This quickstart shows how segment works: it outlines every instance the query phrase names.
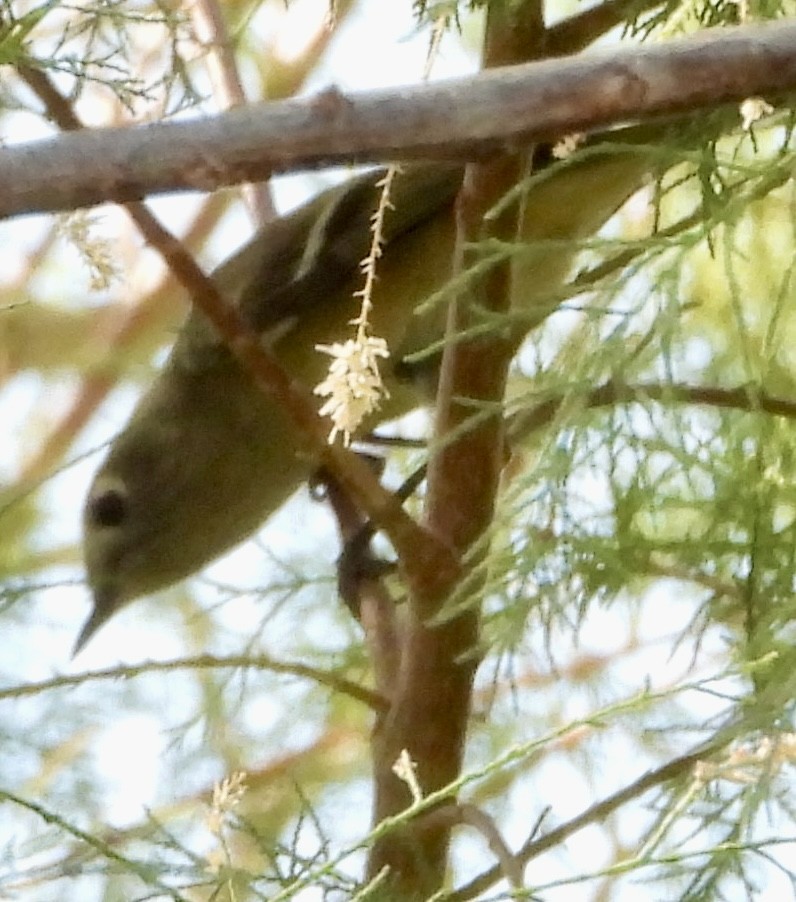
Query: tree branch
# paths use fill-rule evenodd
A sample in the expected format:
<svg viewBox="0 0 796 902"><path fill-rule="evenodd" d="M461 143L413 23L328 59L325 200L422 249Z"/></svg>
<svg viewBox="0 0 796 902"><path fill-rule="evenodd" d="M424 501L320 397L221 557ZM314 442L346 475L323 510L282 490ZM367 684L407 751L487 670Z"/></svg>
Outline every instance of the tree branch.
<svg viewBox="0 0 796 902"><path fill-rule="evenodd" d="M309 679L334 691L347 695L378 712L386 709L388 703L382 695L332 672L298 662L280 661L269 656L252 654L221 656L205 654L164 661L149 661L138 664L117 666L74 674L60 675L47 680L0 688L0 700L28 697L61 688L72 687L99 680L112 679L128 679L147 673L166 673L181 670L214 669L251 669L262 670Z"/></svg>
<svg viewBox="0 0 796 902"><path fill-rule="evenodd" d="M437 542L404 511L400 501L382 487L367 463L342 445L328 443L328 426L320 417L307 387L292 378L247 326L239 310L226 299L214 281L204 273L182 243L157 220L143 202L131 201L124 206L146 241L159 252L173 274L234 356L249 372L260 389L289 413L307 446L315 450L319 461L385 533L402 559L434 573L435 580L459 570L457 563L447 548ZM79 136L87 133L69 104L44 73L22 66L20 73L45 102L49 115L61 127Z"/></svg>
<svg viewBox="0 0 796 902"><path fill-rule="evenodd" d="M374 823L403 811L411 799L392 773L393 764L406 750L416 762L418 780L425 792L432 793L449 784L460 774L472 701L472 683L479 660L480 605L474 604L440 625L433 620L462 575L430 585L410 584L400 670L391 708L373 737L375 790ZM504 424L500 409L514 346L505 336L494 334L484 338L447 344L444 350L437 394L425 516L429 532L445 546L464 556L486 532L492 520L504 457ZM487 237L510 241L520 233L523 205L511 206L491 218L485 215L529 171L528 153L518 152L467 167L456 207L457 236L453 263L454 273L464 271L478 256L472 244ZM424 900L444 883L452 823L444 817L381 836L374 844L367 866L370 877L389 866L395 898ZM495 2L488 7L482 63L488 69L543 53L545 33L541 0L524 0L511 6ZM507 258L472 283L448 304L446 336L453 336L472 325L477 309L505 315L511 305L512 261ZM491 406L495 415L474 421L472 404L462 398ZM468 580L468 588L477 598L480 576Z"/></svg>
<svg viewBox="0 0 796 902"><path fill-rule="evenodd" d="M761 412L793 419L796 415L796 401L767 395L750 386L727 388L712 386L697 386L678 383L671 384L645 383L630 385L615 381L610 381L585 394L582 401L584 408L596 409L624 403L651 401L712 406L721 409L730 409L748 412ZM555 418L566 398L562 395L541 402L511 417L510 433L512 440L519 440L549 425Z"/></svg>
<svg viewBox="0 0 796 902"><path fill-rule="evenodd" d="M590 824L603 820L626 803L640 796L649 790L664 783L687 774L698 762L717 750L719 746L706 744L645 774L624 788L591 806L575 817L541 837L536 839L537 829L533 830L530 838L514 857L514 861L520 862L524 865L544 852L563 843L567 838ZM441 902L465 902L476 897L505 876L501 864L493 867L459 889L438 897Z"/></svg>
<svg viewBox="0 0 796 902"><path fill-rule="evenodd" d="M436 824L443 824L447 826L469 825L481 833L496 858L503 877L508 880L512 887L519 890L523 889L523 873L519 861L511 852L497 825L491 816L471 803L457 803L443 806L428 813L420 819L420 829L426 829Z"/></svg>
<svg viewBox="0 0 796 902"><path fill-rule="evenodd" d="M218 0L196 0L189 9L200 38L210 45L211 51L208 56L208 71L220 108L231 108L246 104L246 96L235 56L235 50L227 28L225 18ZM261 225L277 216L269 185L265 180L259 183L243 185L243 193L256 225Z"/></svg>
<svg viewBox="0 0 796 902"><path fill-rule="evenodd" d="M261 179L266 173L356 161L432 158L474 159L576 131L593 130L627 120L699 109L743 100L750 95L781 93L796 89L796 24L769 26L741 26L648 47L633 46L515 66L427 85L346 95L332 88L309 99L255 104L210 117L121 129L99 129L5 148L0 159L0 217L86 206L106 201L124 202L167 191L202 190Z"/></svg>
<svg viewBox="0 0 796 902"><path fill-rule="evenodd" d="M606 0L606 1L568 17L550 27L547 31L545 47L548 56L559 56L578 52L589 46L598 38L629 18L663 5L664 0Z"/></svg>

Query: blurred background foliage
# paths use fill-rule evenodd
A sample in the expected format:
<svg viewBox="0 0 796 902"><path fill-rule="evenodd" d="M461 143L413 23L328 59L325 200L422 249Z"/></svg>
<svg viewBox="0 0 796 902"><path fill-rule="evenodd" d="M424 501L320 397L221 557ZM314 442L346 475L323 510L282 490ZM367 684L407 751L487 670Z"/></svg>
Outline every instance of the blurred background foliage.
<svg viewBox="0 0 796 902"><path fill-rule="evenodd" d="M508 411L516 428L486 567L485 660L480 670L466 770L481 773L464 794L492 815L511 849L521 846L538 820L546 831L696 744L734 712L755 711L755 720L723 763L636 798L534 861L525 876L539 899L782 898L794 896L792 767L794 554L794 214L792 117L776 107L746 130L739 117L716 138L707 116L702 149L670 154L681 162L642 190L582 252L572 294L526 342L513 373ZM5 639L0 697L0 898L35 900L353 898L357 891L370 806L368 736L374 715L333 680L369 685L369 665L358 628L336 599L334 527L321 506L300 497L253 541L191 583L128 609L73 663L68 653L88 605L79 562L79 510L99 451L120 425L170 343L186 309L173 281L118 209L0 223L3 253L0 287L0 609ZM433 77L476 68L482 4L204 0L194 5L122 1L84 3L0 3L0 135L7 144L55 133L24 76L25 67L46 70L87 125L129 124L212 111L229 104L230 58L218 53L207 22L220 17L245 99L282 98L327 85L358 88L420 80L432 20L451 17ZM243 190L205 197L162 198L151 205L209 267L250 235L259 202ZM709 2L627 4L626 21L601 41L666 40L701 27L791 15L790 4ZM494 863L482 839L462 831L454 848L455 884L465 883ZM275 180L275 206L285 210L327 182L325 173ZM394 453L388 477L407 471L418 453ZM561 2L546 11L551 21L583 11L579 4ZM274 663L308 665L314 674L277 672ZM414 418L403 428L416 436L423 426Z"/></svg>

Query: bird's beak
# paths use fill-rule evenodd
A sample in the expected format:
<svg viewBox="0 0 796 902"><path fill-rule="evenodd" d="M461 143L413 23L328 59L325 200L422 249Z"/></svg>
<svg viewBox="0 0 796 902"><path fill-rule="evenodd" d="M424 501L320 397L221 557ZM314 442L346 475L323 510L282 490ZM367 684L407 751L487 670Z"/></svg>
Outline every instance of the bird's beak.
<svg viewBox="0 0 796 902"><path fill-rule="evenodd" d="M103 625L109 618L112 612L117 608L105 597L100 598L95 594L93 610L82 628L74 646L72 653L72 659L81 651L92 637Z"/></svg>

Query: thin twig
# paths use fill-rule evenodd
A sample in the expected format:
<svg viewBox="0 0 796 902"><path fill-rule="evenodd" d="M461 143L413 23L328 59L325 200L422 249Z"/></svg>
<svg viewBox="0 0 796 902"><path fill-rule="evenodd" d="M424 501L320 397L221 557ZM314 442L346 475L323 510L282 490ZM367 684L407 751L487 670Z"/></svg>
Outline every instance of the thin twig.
<svg viewBox="0 0 796 902"><path fill-rule="evenodd" d="M681 383L664 384L654 383L627 384L611 380L597 388L580 395L577 389L560 394L519 411L510 418L510 436L513 441L521 441L529 435L551 424L565 403L578 405L590 410L621 404L651 402L702 405L723 409L737 410L752 413L764 413L792 419L796 418L796 401L767 395L752 387L723 388L714 386L698 386Z"/></svg>
<svg viewBox="0 0 796 902"><path fill-rule="evenodd" d="M469 825L482 834L492 852L498 860L498 865L503 875L515 889L521 890L523 886L523 869L517 858L510 850L492 817L474 804L466 803L455 803L441 807L422 816L418 821L418 827L421 831L425 828L442 825L449 827L460 825Z"/></svg>
<svg viewBox="0 0 796 902"><path fill-rule="evenodd" d="M626 21L629 16L636 17L642 13L663 5L664 0L610 0L568 17L550 27L547 32L545 48L549 56L558 56L575 53L588 47L607 32Z"/></svg>
<svg viewBox="0 0 796 902"><path fill-rule="evenodd" d="M388 703L383 696L347 679L325 670L297 662L280 661L264 655L243 655L217 656L206 654L164 661L153 661L132 665L122 665L70 675L61 675L47 680L0 688L0 700L28 697L54 690L106 679L130 679L144 674L196 669L255 669L307 678L365 704L375 711L384 711Z"/></svg>
<svg viewBox="0 0 796 902"><path fill-rule="evenodd" d="M621 790L590 807L580 814L538 839L535 830L531 837L515 855L516 860L525 865L540 854L559 845L572 835L590 824L601 821L628 802L657 786L689 773L697 763L719 747L706 744L647 773ZM465 902L476 897L500 880L504 876L501 866L497 865L481 874L469 883L452 892L439 897L440 902Z"/></svg>
<svg viewBox="0 0 796 902"><path fill-rule="evenodd" d="M223 110L246 104L246 98L235 55L234 47L229 35L221 8L216 0L194 0L190 6L196 29L200 37L211 46L208 70L214 84L214 91ZM263 225L277 216L267 179L255 183L248 183L243 186L243 193L256 225Z"/></svg>
<svg viewBox="0 0 796 902"><path fill-rule="evenodd" d="M155 887L165 896L176 902L189 902L188 898L156 878L151 862L139 862L122 855L114 847L83 830L49 809L6 790L0 788L0 799L10 802L35 814L43 821L87 845L107 860L119 866L123 871L137 875L146 885Z"/></svg>

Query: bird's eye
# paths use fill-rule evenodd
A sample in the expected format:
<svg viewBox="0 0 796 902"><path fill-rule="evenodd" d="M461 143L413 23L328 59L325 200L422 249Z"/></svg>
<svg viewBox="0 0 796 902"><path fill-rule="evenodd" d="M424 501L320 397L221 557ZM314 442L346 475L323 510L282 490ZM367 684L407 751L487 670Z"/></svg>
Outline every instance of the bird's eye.
<svg viewBox="0 0 796 902"><path fill-rule="evenodd" d="M108 489L92 498L88 506L90 519L95 525L103 527L111 527L119 525L126 515L126 498L118 489Z"/></svg>

